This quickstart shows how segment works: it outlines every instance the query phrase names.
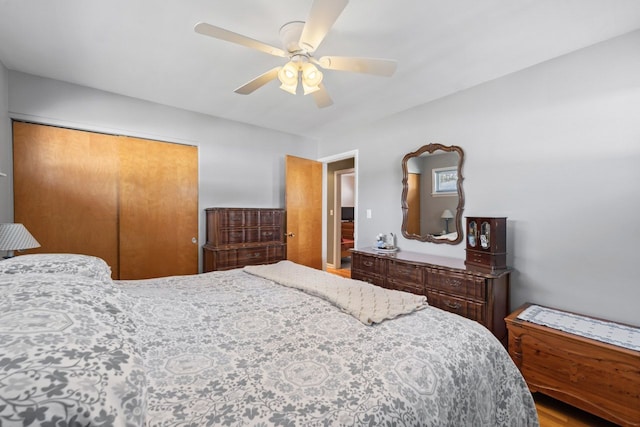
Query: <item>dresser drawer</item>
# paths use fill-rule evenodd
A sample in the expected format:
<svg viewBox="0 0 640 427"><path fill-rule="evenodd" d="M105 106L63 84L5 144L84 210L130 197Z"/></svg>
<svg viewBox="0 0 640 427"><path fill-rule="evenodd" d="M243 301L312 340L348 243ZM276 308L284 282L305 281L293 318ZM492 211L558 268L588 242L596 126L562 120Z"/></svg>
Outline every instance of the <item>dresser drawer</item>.
<svg viewBox="0 0 640 427"><path fill-rule="evenodd" d="M228 228L224 229L221 229L218 234L219 238L216 244L220 246L241 244L250 243L257 243L259 240L259 230L256 228L251 229L243 228Z"/></svg>
<svg viewBox="0 0 640 427"><path fill-rule="evenodd" d="M267 247L255 247L253 248L247 248L237 249L237 264L244 265L252 265L261 264L265 263L268 259L268 252Z"/></svg>
<svg viewBox="0 0 640 427"><path fill-rule="evenodd" d="M354 253L352 256L352 270L358 270L369 273L369 274L385 276L386 274L386 260L381 258Z"/></svg>
<svg viewBox="0 0 640 427"><path fill-rule="evenodd" d="M426 295L424 285L420 282L409 282L388 277L387 279L386 286L387 288L401 291L408 292L420 295Z"/></svg>
<svg viewBox="0 0 640 427"><path fill-rule="evenodd" d="M355 280L359 280L378 286L385 287L385 278L382 276L369 273L361 270L357 270L352 268L351 274L351 278Z"/></svg>
<svg viewBox="0 0 640 427"><path fill-rule="evenodd" d="M286 245L273 245L221 250L223 249L210 249L205 246L204 249L205 272L219 270L227 270L242 267L246 265L257 265L277 262L286 258Z"/></svg>
<svg viewBox="0 0 640 427"><path fill-rule="evenodd" d="M259 230L259 242L263 243L274 242L280 242L283 238L283 232L280 227L272 226L261 226Z"/></svg>
<svg viewBox="0 0 640 427"><path fill-rule="evenodd" d="M231 227L254 226L259 225L259 217L260 213L255 210L235 209L231 208L222 210L219 213L219 225L222 227Z"/></svg>
<svg viewBox="0 0 640 427"><path fill-rule="evenodd" d="M415 264L411 264L394 260L389 260L388 263L387 280L386 284L388 288L423 295L425 294L425 289L423 281L423 273L424 269L422 266Z"/></svg>
<svg viewBox="0 0 640 427"><path fill-rule="evenodd" d="M250 228L224 228L220 230L218 234L219 238L214 243L219 246L232 245L249 245L259 243L281 242L283 238L281 235L282 233L280 228L267 226L258 228L254 227Z"/></svg>
<svg viewBox="0 0 640 427"><path fill-rule="evenodd" d="M459 273L434 269L429 269L426 285L428 289L438 290L463 298L470 298L482 302L486 301L486 292L487 286L486 281L483 277L477 276L471 276Z"/></svg>
<svg viewBox="0 0 640 427"><path fill-rule="evenodd" d="M506 253L491 253L469 250L468 248L466 251L466 259L465 264L467 265L479 267L489 269L493 271L506 268Z"/></svg>
<svg viewBox="0 0 640 427"><path fill-rule="evenodd" d="M393 260L388 261L388 277L391 279L408 282L415 283L421 287L423 283L423 272L424 268L420 265L407 263Z"/></svg>
<svg viewBox="0 0 640 427"><path fill-rule="evenodd" d="M432 291L427 291L427 301L429 305L454 313L478 322L486 326L486 304L476 302L450 295Z"/></svg>
<svg viewBox="0 0 640 427"><path fill-rule="evenodd" d="M261 226L275 226L279 227L283 224L284 220L284 211L276 211L264 210L259 212L259 222Z"/></svg>
<svg viewBox="0 0 640 427"><path fill-rule="evenodd" d="M286 244L278 244L272 245L267 246L267 257L268 255L267 263L272 263L287 259L286 258Z"/></svg>

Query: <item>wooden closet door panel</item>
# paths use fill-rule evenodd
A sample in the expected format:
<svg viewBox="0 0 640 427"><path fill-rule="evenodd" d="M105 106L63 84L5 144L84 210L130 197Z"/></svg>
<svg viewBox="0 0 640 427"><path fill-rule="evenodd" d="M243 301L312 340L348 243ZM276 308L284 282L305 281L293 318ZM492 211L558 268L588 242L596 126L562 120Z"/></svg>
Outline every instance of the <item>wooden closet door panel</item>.
<svg viewBox="0 0 640 427"><path fill-rule="evenodd" d="M13 122L14 176L14 221L25 225L42 246L29 252L66 253L78 253L97 256L103 259L111 266L114 278L118 278L117 199L118 149L113 137L93 133L19 122Z"/></svg>
<svg viewBox="0 0 640 427"><path fill-rule="evenodd" d="M138 279L185 274L194 274L198 272L198 244L191 241L198 238L198 147L125 137L121 138L120 151L121 172L120 177L120 273L122 279Z"/></svg>

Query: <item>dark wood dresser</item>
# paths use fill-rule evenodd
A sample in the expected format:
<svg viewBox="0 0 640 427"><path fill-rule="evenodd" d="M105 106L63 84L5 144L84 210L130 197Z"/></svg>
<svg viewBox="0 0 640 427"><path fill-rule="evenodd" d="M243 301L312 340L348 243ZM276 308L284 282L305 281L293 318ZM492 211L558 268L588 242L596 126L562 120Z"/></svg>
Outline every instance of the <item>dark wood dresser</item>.
<svg viewBox="0 0 640 427"><path fill-rule="evenodd" d="M284 234L285 222L285 211L281 209L247 208L206 208L206 243L203 247L203 271L227 270L252 265L275 263L286 258L286 246Z"/></svg>
<svg viewBox="0 0 640 427"><path fill-rule="evenodd" d="M365 281L382 287L410 292L427 296L429 305L449 311L477 321L489 329L506 347L507 343L507 333L504 319L509 313L509 299L510 269L491 272L476 270L465 266L464 260L403 251L389 254L377 252L371 248L354 250L352 254L352 278Z"/></svg>
<svg viewBox="0 0 640 427"><path fill-rule="evenodd" d="M519 319L518 316L532 304L527 303L510 314L506 320L509 333L509 353L521 372L532 392L540 392L623 426L640 426L640 352L569 333L560 330ZM568 312L572 316L587 317Z"/></svg>

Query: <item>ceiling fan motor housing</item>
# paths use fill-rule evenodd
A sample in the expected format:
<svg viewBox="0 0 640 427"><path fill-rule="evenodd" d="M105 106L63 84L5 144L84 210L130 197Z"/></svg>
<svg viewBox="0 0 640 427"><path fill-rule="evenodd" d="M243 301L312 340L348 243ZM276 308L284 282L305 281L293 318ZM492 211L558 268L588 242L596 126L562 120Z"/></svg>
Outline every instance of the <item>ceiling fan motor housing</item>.
<svg viewBox="0 0 640 427"><path fill-rule="evenodd" d="M303 29L304 29L305 22L301 21L293 21L285 24L281 27L279 32L282 45L286 51L292 54L298 53L308 55L308 53L303 49L301 47L299 43Z"/></svg>

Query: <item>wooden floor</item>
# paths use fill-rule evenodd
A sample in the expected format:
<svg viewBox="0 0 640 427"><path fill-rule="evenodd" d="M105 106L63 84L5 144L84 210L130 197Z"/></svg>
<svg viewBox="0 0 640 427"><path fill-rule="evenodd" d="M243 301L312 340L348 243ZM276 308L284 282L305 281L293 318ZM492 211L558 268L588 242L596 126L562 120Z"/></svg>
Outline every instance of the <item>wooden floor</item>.
<svg viewBox="0 0 640 427"><path fill-rule="evenodd" d="M541 427L614 427L616 424L611 423L559 401L539 393L534 393L534 397ZM338 269L327 268L327 272L349 278L351 277L351 273L350 268Z"/></svg>
<svg viewBox="0 0 640 427"><path fill-rule="evenodd" d="M343 277L350 278L351 276L351 270L347 268L345 269L334 269L327 267L326 271L330 273L338 275Z"/></svg>
<svg viewBox="0 0 640 427"><path fill-rule="evenodd" d="M613 427L617 425L607 421L549 397L539 393L534 393L534 397L541 427Z"/></svg>

